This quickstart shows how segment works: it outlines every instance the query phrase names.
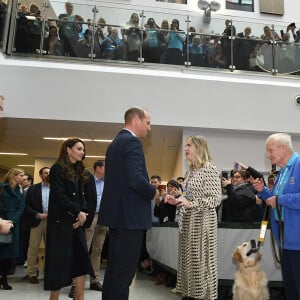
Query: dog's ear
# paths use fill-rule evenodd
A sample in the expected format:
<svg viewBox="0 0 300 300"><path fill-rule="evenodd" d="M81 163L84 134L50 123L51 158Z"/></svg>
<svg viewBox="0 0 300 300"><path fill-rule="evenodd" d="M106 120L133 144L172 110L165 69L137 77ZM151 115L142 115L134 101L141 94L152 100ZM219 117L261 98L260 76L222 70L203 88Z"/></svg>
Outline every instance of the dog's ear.
<svg viewBox="0 0 300 300"><path fill-rule="evenodd" d="M239 251L237 250L236 250L233 255L233 260L237 261L238 262L242 262L242 257Z"/></svg>

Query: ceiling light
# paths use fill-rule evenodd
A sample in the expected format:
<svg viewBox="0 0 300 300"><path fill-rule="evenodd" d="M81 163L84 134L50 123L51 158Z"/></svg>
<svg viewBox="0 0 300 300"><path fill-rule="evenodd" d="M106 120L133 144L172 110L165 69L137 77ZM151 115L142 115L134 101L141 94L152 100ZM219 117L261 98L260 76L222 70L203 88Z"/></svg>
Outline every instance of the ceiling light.
<svg viewBox="0 0 300 300"><path fill-rule="evenodd" d="M110 143L114 140L108 139L93 139L93 141L98 142L105 142Z"/></svg>
<svg viewBox="0 0 300 300"><path fill-rule="evenodd" d="M85 142L105 142L109 143L113 141L110 139L98 139L82 138L78 138ZM48 140L64 141L72 137L43 137L43 139Z"/></svg>
<svg viewBox="0 0 300 300"><path fill-rule="evenodd" d="M25 156L29 154L25 153L14 153L4 152L0 152L0 155L10 155L21 156Z"/></svg>
<svg viewBox="0 0 300 300"><path fill-rule="evenodd" d="M16 165L19 167L35 167L35 165L31 165L21 164Z"/></svg>
<svg viewBox="0 0 300 300"><path fill-rule="evenodd" d="M74 137L43 137L43 139L48 140L64 141L68 139L72 138ZM92 139L89 139L79 138L83 141L92 141Z"/></svg>

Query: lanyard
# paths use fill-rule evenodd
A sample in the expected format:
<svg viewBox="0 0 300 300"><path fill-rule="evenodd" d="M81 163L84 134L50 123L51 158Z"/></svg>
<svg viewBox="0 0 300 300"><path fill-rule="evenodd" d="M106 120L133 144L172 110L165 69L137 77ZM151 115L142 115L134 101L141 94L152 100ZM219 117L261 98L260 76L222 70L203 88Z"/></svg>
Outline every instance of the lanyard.
<svg viewBox="0 0 300 300"><path fill-rule="evenodd" d="M289 179L291 174L291 168L298 156L299 156L297 152L294 152L293 154L284 168L280 170L279 177L275 184L273 191L273 195L274 195L278 196L283 194L283 190ZM278 214L276 209L273 209L274 216L277 221L279 220ZM281 208L281 216L282 222L284 219L284 211L282 206Z"/></svg>

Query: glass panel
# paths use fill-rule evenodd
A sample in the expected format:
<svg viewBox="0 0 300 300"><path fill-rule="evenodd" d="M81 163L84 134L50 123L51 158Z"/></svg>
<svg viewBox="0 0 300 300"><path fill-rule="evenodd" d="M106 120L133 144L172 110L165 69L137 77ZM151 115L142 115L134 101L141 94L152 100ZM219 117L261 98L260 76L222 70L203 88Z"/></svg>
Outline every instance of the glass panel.
<svg viewBox="0 0 300 300"><path fill-rule="evenodd" d="M73 57L92 58L95 51L95 47L93 47L92 30L91 25L94 15L93 10L95 6L56 2L51 1L51 5L54 11L55 19L48 18L48 25L53 31L53 35L46 32L45 37L46 50L50 48L54 44L54 49L50 49L49 54L56 55L60 55ZM54 27L56 27L58 36L56 35Z"/></svg>
<svg viewBox="0 0 300 300"><path fill-rule="evenodd" d="M7 14L7 2L3 0L0 0L0 48L2 48L3 42L3 37L5 26Z"/></svg>
<svg viewBox="0 0 300 300"><path fill-rule="evenodd" d="M59 56L64 59L71 57L94 60L103 64L106 60L119 62L124 61L135 64L139 62L197 67L223 68L232 70L263 71L282 74L290 74L299 72L300 60L300 33L295 31L295 25L282 23L276 25L247 22L240 22L228 20L219 15L203 16L199 18L199 14L194 13L190 16L183 14L169 14L153 11L140 11L133 9L122 9L118 7L98 6L76 4L66 7L64 2L50 2L45 8L33 4L29 7L25 7L25 2L20 1L18 7L18 17L16 21L15 52L30 55L42 55L46 57Z"/></svg>
<svg viewBox="0 0 300 300"><path fill-rule="evenodd" d="M96 43L98 43L101 49L101 58L111 60L124 60L136 63L138 63L140 57L142 57L142 46L145 35L144 31L142 30L144 21L141 11L127 9L123 9L111 7L102 7L98 6L97 27L95 37ZM105 20L105 26L100 25L101 21Z"/></svg>

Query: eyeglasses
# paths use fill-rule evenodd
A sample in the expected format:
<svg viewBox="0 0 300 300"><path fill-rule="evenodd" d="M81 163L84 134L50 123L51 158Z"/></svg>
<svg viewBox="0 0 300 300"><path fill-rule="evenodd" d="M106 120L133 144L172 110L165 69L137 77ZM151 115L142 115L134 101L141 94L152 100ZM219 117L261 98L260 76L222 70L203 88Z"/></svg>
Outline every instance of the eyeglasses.
<svg viewBox="0 0 300 300"><path fill-rule="evenodd" d="M167 188L177 188L175 186L169 185L171 186L167 186Z"/></svg>

